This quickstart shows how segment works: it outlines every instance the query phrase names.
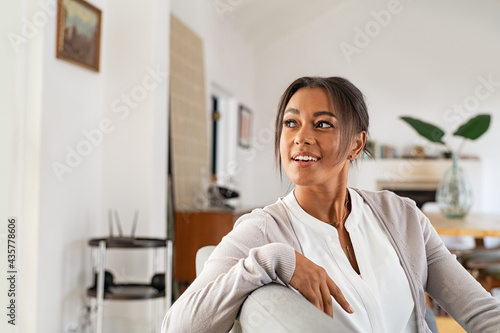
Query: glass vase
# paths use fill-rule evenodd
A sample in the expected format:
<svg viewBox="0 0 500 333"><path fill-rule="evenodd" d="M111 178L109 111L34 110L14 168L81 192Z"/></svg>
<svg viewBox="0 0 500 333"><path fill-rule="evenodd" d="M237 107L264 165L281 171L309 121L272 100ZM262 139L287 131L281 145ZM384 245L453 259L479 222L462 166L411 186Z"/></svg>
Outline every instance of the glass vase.
<svg viewBox="0 0 500 333"><path fill-rule="evenodd" d="M452 165L445 173L439 183L436 193L436 200L443 214L448 218L463 218L468 212L472 203L472 192L471 185L465 173L459 164L459 160L457 156L453 155Z"/></svg>

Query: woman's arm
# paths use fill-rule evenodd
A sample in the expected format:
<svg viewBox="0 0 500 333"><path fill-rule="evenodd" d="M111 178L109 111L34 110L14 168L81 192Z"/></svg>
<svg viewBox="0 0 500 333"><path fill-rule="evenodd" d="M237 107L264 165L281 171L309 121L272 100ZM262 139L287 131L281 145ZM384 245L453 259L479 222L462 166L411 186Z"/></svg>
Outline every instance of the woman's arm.
<svg viewBox="0 0 500 333"><path fill-rule="evenodd" d="M427 291L432 298L468 332L490 332L495 333L500 332L500 302L484 289L473 277L456 259L446 248L435 230L432 226L427 218L422 214L422 223L426 246L428 269Z"/></svg>
<svg viewBox="0 0 500 333"><path fill-rule="evenodd" d="M162 332L228 332L232 326L241 305L249 293L263 285L273 282L284 284L289 283L295 268L295 251L292 246L281 243L270 243L265 228L267 216L257 213L253 213L240 220L231 232L223 238L206 263L203 271L177 301L167 313L162 326Z"/></svg>

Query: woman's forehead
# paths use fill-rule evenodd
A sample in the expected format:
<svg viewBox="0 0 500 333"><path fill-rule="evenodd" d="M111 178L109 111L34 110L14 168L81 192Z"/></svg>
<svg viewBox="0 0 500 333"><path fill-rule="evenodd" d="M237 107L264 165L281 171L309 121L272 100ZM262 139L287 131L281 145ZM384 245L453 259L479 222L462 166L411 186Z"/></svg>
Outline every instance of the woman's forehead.
<svg viewBox="0 0 500 333"><path fill-rule="evenodd" d="M325 88L317 87L319 88L310 88L306 87L298 90L292 95L285 108L285 112L291 111L295 113L306 112L329 112L335 114L331 96Z"/></svg>

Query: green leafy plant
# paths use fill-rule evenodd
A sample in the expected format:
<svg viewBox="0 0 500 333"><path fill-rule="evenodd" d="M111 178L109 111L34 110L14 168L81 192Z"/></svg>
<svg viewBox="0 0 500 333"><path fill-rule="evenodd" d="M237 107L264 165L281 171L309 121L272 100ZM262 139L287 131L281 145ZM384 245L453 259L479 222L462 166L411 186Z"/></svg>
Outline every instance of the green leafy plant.
<svg viewBox="0 0 500 333"><path fill-rule="evenodd" d="M483 135L489 128L491 120L491 116L488 114L480 114L470 119L459 127L452 135L463 137L462 142L455 153L458 157L467 139L471 140L475 140ZM422 121L418 119L406 116L399 117L413 128L423 137L434 143L441 144L445 146L450 153L452 150L443 140L445 133L441 128L427 122Z"/></svg>

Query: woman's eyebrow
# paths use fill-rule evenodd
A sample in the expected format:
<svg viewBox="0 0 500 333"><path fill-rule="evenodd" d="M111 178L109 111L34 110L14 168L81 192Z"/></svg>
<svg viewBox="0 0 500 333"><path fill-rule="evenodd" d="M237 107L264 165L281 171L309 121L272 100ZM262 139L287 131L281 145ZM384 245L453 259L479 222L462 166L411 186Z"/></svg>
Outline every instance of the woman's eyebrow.
<svg viewBox="0 0 500 333"><path fill-rule="evenodd" d="M289 109L285 110L285 113L287 113L300 114L300 111L294 108L287 108Z"/></svg>
<svg viewBox="0 0 500 333"><path fill-rule="evenodd" d="M334 118L336 118L335 114L329 111L318 111L313 114L314 117L318 117L323 115L330 116Z"/></svg>
<svg viewBox="0 0 500 333"><path fill-rule="evenodd" d="M330 116L336 118L335 114L329 111L318 111L313 114L313 118L314 117L324 116L322 115ZM300 111L294 108L289 108L284 112L287 113L300 114Z"/></svg>

